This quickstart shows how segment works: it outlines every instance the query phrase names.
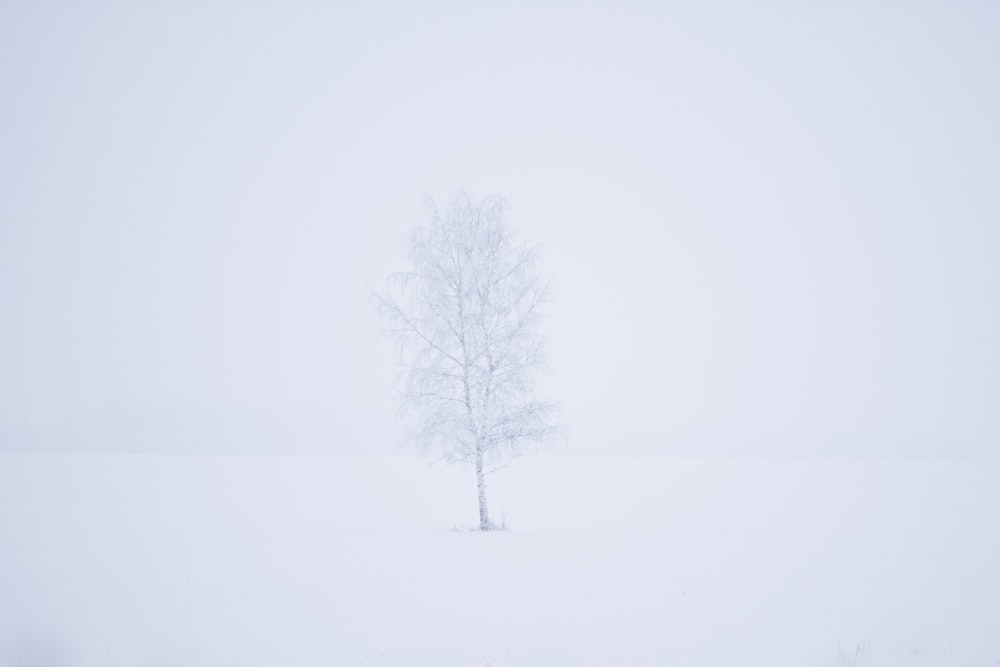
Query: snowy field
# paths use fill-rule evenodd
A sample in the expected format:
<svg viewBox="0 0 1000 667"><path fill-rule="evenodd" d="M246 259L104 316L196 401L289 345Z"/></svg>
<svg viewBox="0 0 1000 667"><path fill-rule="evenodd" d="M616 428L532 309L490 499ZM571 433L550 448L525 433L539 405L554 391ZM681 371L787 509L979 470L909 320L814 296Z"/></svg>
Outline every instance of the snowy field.
<svg viewBox="0 0 1000 667"><path fill-rule="evenodd" d="M1000 665L1000 466L996 463L931 461L755 461L525 459L490 478L491 510L510 530L486 534L465 530L477 521L472 473L419 460L288 457L3 456L0 463L0 666L41 667L327 665L515 666L660 665L687 666Z"/></svg>

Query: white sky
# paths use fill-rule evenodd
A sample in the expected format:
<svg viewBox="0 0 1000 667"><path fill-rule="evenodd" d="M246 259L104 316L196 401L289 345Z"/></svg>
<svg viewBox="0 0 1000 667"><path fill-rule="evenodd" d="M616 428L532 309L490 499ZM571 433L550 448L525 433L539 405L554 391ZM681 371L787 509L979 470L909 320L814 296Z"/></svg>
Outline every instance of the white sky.
<svg viewBox="0 0 1000 667"><path fill-rule="evenodd" d="M545 392L562 405L570 437L557 447L566 453L640 455L748 455L997 456L1000 434L1000 5L985 2L705 3L658 9L655 3L513 3L419 3L421 8L372 3L213 3L3 3L0 16L0 450L388 453L401 438L392 400L393 356L365 288L404 264L399 237L420 218L425 193L446 201L460 188L508 196L514 225L540 244L555 294L548 321L551 366Z"/></svg>

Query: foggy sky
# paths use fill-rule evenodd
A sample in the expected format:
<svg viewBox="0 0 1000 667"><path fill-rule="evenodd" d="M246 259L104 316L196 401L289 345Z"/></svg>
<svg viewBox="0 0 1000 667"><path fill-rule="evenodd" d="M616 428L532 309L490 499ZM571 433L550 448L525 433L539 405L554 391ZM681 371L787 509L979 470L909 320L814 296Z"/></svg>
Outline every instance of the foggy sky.
<svg viewBox="0 0 1000 667"><path fill-rule="evenodd" d="M541 388L561 406L569 437L555 447L565 453L631 455L996 456L1000 442L1000 9L993 3L701 3L659 9L655 3L597 4L343 3L128 3L14 3L0 10L0 451L284 452L392 453L400 446L393 394L394 355L367 292L405 264L399 240L421 218L424 195L444 204L460 189L509 198L512 225L542 246L543 269L554 287L547 322L551 369Z"/></svg>

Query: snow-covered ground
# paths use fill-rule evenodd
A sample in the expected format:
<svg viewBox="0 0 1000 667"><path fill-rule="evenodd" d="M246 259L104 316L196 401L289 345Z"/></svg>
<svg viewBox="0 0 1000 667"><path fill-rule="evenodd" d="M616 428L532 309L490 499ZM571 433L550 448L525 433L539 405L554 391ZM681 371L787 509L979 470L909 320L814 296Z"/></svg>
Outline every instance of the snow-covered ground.
<svg viewBox="0 0 1000 667"><path fill-rule="evenodd" d="M598 460L527 458L490 478L494 518L506 517L510 530L486 534L463 530L476 522L473 474L420 460L296 457L38 456L0 455L0 664L27 667L123 666L380 665L474 666L541 665L790 665L1000 665L1000 464L984 462L796 460Z"/></svg>

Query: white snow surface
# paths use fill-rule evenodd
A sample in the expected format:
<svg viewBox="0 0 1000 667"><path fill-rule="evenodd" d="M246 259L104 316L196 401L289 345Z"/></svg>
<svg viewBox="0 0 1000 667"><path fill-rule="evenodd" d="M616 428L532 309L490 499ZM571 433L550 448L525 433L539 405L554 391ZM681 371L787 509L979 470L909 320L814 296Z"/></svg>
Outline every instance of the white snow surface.
<svg viewBox="0 0 1000 667"><path fill-rule="evenodd" d="M484 534L469 530L476 522L475 480L471 470L406 458L1 455L0 460L0 665L35 667L334 665L512 666L517 665L796 665L1000 665L1000 465L996 462L909 460L608 460L532 456L490 477L491 513L510 529Z"/></svg>

